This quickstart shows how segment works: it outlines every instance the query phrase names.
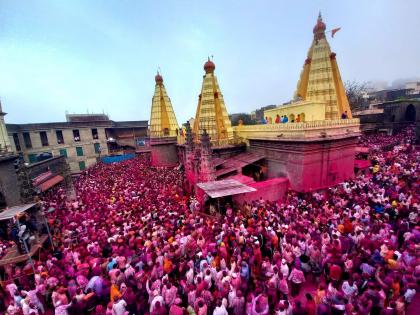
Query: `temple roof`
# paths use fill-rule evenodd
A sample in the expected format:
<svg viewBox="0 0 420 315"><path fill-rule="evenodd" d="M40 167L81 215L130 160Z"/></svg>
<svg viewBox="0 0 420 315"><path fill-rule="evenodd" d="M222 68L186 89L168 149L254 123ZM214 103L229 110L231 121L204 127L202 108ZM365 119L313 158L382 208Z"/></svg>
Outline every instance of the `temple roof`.
<svg viewBox="0 0 420 315"><path fill-rule="evenodd" d="M228 114L220 88L216 77L214 73L215 65L209 58L204 65L205 74L203 77L203 82L201 92L198 103L194 124L193 130L197 142L200 138L200 135L206 130L210 137L211 143L214 145L227 145L233 138L233 132Z"/></svg>
<svg viewBox="0 0 420 315"><path fill-rule="evenodd" d="M295 95L295 99L307 101L321 101L326 103L326 110L325 119L336 119L340 118L342 113L347 112L348 118L352 118L350 107L341 78L336 59L336 54L331 51L330 47L325 35L326 25L323 21L320 13L313 29L314 37L302 70Z"/></svg>
<svg viewBox="0 0 420 315"><path fill-rule="evenodd" d="M178 135L178 125L174 111L172 106L171 101L167 94L165 87L163 83L163 78L159 71L155 77L155 90L154 95L152 99L151 114L150 123L150 136L154 138L167 137L174 137Z"/></svg>

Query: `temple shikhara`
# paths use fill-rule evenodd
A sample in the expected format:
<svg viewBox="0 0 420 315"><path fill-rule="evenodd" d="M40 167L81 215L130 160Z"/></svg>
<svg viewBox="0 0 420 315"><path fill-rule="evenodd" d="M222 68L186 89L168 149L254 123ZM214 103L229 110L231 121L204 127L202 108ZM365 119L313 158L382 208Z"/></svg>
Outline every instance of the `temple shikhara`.
<svg viewBox="0 0 420 315"><path fill-rule="evenodd" d="M167 94L163 81L163 77L158 73L155 77L155 91L152 99L151 114L149 129L151 152L151 159L152 165L159 166L172 166L176 165L177 161L176 145L179 132L179 128L175 114L169 97Z"/></svg>
<svg viewBox="0 0 420 315"><path fill-rule="evenodd" d="M200 135L206 130L210 138L211 144L218 146L229 144L233 139L233 133L231 124L221 91L215 73L215 64L209 59L204 65L205 75L203 76L203 80L201 92L199 96L198 104L194 124L193 131L196 135Z"/></svg>
<svg viewBox="0 0 420 315"><path fill-rule="evenodd" d="M179 126L169 97L167 94L166 89L163 82L163 77L158 73L155 77L155 91L152 99L152 103L150 120L149 124L150 128L150 137L153 138L174 137L178 137L178 130Z"/></svg>
<svg viewBox="0 0 420 315"><path fill-rule="evenodd" d="M322 19L320 13L317 22L313 30L313 40L308 52L297 86L292 103L290 104L266 111L266 117L275 121L277 115L281 116L287 115L290 122L302 122L320 120L331 120L340 119L343 114L348 118L352 118L352 115L338 66L335 53L331 51L330 47L325 34L326 26Z"/></svg>

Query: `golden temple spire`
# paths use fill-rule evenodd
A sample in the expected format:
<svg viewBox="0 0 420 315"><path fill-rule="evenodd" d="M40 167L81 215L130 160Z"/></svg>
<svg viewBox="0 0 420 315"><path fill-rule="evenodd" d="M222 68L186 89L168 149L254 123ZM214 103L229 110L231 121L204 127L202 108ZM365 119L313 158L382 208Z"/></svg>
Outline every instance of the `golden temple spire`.
<svg viewBox="0 0 420 315"><path fill-rule="evenodd" d="M295 94L295 99L307 101L318 101L325 102L325 119L339 119L343 113L347 112L347 117L352 119L352 116L349 104L336 60L336 54L332 52L325 35L326 25L323 21L320 11L316 24L313 29L314 38L303 67Z"/></svg>
<svg viewBox="0 0 420 315"><path fill-rule="evenodd" d="M209 57L207 61L204 65L205 74L203 77L203 82L196 113L193 129L196 141L198 142L205 129L210 136L210 140L213 145L219 146L229 144L233 139L233 132L224 101L216 76L214 75L215 65Z"/></svg>
<svg viewBox="0 0 420 315"><path fill-rule="evenodd" d="M155 79L155 90L154 95L152 99L151 116L150 121L150 137L154 138L171 137L176 137L178 134L178 125L174 111L172 106L171 101L167 94L165 87L163 83L163 78L158 70Z"/></svg>

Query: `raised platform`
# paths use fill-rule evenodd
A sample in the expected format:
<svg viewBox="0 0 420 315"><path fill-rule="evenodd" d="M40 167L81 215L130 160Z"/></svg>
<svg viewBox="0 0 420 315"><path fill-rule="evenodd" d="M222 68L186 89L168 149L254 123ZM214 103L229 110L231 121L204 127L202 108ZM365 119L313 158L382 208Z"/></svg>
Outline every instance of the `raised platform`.
<svg viewBox="0 0 420 315"><path fill-rule="evenodd" d="M351 134L346 137L336 138L327 138L301 141L297 140L293 141L282 139L249 139L250 151L266 156L267 167L268 171L267 178L287 177L290 182L290 188L297 191L309 191L331 187L343 181L354 177L354 171L355 149L357 142L357 134Z"/></svg>
<svg viewBox="0 0 420 315"><path fill-rule="evenodd" d="M48 239L48 235L42 235L36 244L32 245L29 254L19 254L17 249L16 246L13 247L9 249L5 256L0 260L0 266L4 266L10 264L14 264L26 261L30 257L34 256L43 245L46 241Z"/></svg>
<svg viewBox="0 0 420 315"><path fill-rule="evenodd" d="M244 125L234 127L234 132L236 137L249 145L249 139L281 139L285 141L322 141L327 138L334 139L345 138L350 135L359 136L360 134L360 124L359 119L355 118L356 119L349 119L327 120L293 123L253 125Z"/></svg>

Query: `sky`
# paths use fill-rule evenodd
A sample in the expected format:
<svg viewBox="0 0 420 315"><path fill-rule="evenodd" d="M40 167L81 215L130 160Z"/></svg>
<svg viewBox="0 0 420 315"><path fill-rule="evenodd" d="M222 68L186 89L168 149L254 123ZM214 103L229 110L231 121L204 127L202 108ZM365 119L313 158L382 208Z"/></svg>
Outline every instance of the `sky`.
<svg viewBox="0 0 420 315"><path fill-rule="evenodd" d="M0 0L0 96L7 123L50 122L65 120L65 113L106 113L114 120L149 120L156 70L160 68L179 124L194 116L202 83L203 65L208 56L213 56L217 76L229 113L248 112L269 104L281 104L292 98L302 66L313 37L312 30L320 10L328 29L342 27L333 39L328 39L332 49L336 54L343 81L349 80L363 82L374 80L390 82L397 79L418 76L420 72L420 0L354 0L350 1L302 0L287 1L275 0L230 0L196 1L170 0L161 1L128 0Z"/></svg>

